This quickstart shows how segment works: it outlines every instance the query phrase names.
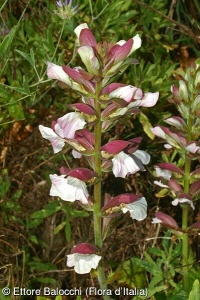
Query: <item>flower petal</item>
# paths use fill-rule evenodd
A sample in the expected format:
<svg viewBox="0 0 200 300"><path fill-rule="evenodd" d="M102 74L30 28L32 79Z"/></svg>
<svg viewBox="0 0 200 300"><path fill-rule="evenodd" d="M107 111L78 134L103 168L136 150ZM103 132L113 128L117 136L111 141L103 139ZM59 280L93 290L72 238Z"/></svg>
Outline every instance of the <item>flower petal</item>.
<svg viewBox="0 0 200 300"><path fill-rule="evenodd" d="M128 173L133 174L140 170L140 169L133 159L122 151L119 154L115 155L113 159L112 158L113 166L113 172L115 176L116 177L120 177L125 178Z"/></svg>
<svg viewBox="0 0 200 300"><path fill-rule="evenodd" d="M162 223L166 225L169 225L171 227L178 228L178 226L175 220L170 216L166 214L159 211L160 212L157 212L155 213L156 221L157 219L161 221L161 222L153 222L156 223ZM153 220L155 221L155 219Z"/></svg>
<svg viewBox="0 0 200 300"><path fill-rule="evenodd" d="M80 56L82 61L86 67L88 72L92 74L98 75L99 74L99 70L100 66L99 62L94 53L94 51L92 47L88 46L82 46L77 50Z"/></svg>
<svg viewBox="0 0 200 300"><path fill-rule="evenodd" d="M177 198L172 201L172 205L176 206L180 203L188 203L194 211L195 208L193 203L194 202L186 198Z"/></svg>
<svg viewBox="0 0 200 300"><path fill-rule="evenodd" d="M144 165L145 163L145 165L149 163L151 158L149 154L145 151L141 150L137 150L134 152L134 156L135 156L141 160Z"/></svg>
<svg viewBox="0 0 200 300"><path fill-rule="evenodd" d="M83 116L78 112L72 112L65 115L57 120L57 123L54 128L55 128L55 132L60 136L64 138L71 139L73 139L75 134L76 130L82 129L86 123Z"/></svg>
<svg viewBox="0 0 200 300"><path fill-rule="evenodd" d="M45 127L41 125L39 125L39 129L41 134L43 137L44 138L49 140L53 148L54 153L57 153L62 150L63 146L64 148L65 141L54 132L51 128Z"/></svg>
<svg viewBox="0 0 200 300"><path fill-rule="evenodd" d="M142 99L138 100L137 99L134 103L133 101L134 106L150 107L154 106L157 102L159 97L159 92L154 93L148 92L150 93L145 93Z"/></svg>
<svg viewBox="0 0 200 300"><path fill-rule="evenodd" d="M90 272L92 268L93 269L96 269L98 265L100 260L101 260L101 256L100 256L96 254L85 254L73 253L75 254L71 254L67 255L67 266L72 267L74 266L74 269L76 273L81 274L86 274Z"/></svg>
<svg viewBox="0 0 200 300"><path fill-rule="evenodd" d="M145 219L147 215L147 202L145 198L143 197L136 201L129 204L126 204L125 207L122 208L122 212L125 214L128 210L129 211L132 219L136 219L136 220L140 221Z"/></svg>
<svg viewBox="0 0 200 300"><path fill-rule="evenodd" d="M86 184L80 180L76 178L68 176L66 179L64 174L59 176L55 174L54 175L50 175L50 178L52 182L52 186L50 191L50 195L53 196L57 196L61 198L63 200L73 202L77 200L81 201L83 204L87 204L88 200L87 199L89 195L86 186Z"/></svg>
<svg viewBox="0 0 200 300"><path fill-rule="evenodd" d="M71 83L69 77L64 71L62 67L50 62L47 62L48 65L47 70L47 74L48 78L53 79L55 79L63 82L70 86L71 86Z"/></svg>
<svg viewBox="0 0 200 300"><path fill-rule="evenodd" d="M74 29L74 31L75 33L78 39L79 39L80 34L83 29L88 28L88 27L87 23L83 23L79 25Z"/></svg>
<svg viewBox="0 0 200 300"><path fill-rule="evenodd" d="M143 95L143 94L142 90L134 86L129 85L127 86L120 87L116 89L109 94L109 99L115 98L119 98L125 100L127 102L129 102L133 99L141 99Z"/></svg>

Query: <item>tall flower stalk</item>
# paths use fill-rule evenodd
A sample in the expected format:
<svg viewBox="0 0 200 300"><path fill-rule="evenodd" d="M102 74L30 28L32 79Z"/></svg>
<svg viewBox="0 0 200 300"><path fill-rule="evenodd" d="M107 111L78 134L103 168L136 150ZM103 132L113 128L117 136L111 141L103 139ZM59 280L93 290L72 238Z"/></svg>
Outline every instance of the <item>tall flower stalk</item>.
<svg viewBox="0 0 200 300"><path fill-rule="evenodd" d="M88 168L78 168L70 170L63 165L60 169L60 175L49 175L52 183L50 195L57 196L66 201L78 201L82 207L93 213L94 235L94 244L82 243L73 248L71 254L67 255L67 266L74 267L75 272L81 274L88 273L93 269L97 269L99 285L102 290L107 290L106 277L103 256L103 241L109 233L109 222L103 222L104 218L113 218L123 213L129 212L132 218L140 221L146 218L147 212L147 202L143 196L129 193L117 195L103 195L102 188L104 173L113 172L114 176L124 178L141 170L145 171L144 165L148 164L150 160L149 154L139 148L142 137L135 137L127 141L119 140L109 140L103 145L103 135L122 117L127 114L131 115L139 113L139 107L153 107L158 100L159 93L144 93L141 89L134 86L113 82L115 77L119 72L123 72L124 66L136 62L128 57L141 46L141 40L138 34L127 41L122 40L115 44L104 42L99 44L85 22L74 29L77 39L77 51L86 69L79 67L72 68L65 66L58 66L51 62L48 62L47 74L49 78L58 80L62 88L71 88L80 95L81 102L68 105L69 109L76 110L66 114L52 123L52 129L41 125L39 127L42 136L50 141L55 153L61 151L66 144L72 148L72 155L76 158L83 157ZM88 183L93 186L93 195L89 195L87 188ZM110 293L103 296L105 300L110 299Z"/></svg>
<svg viewBox="0 0 200 300"><path fill-rule="evenodd" d="M163 223L179 231L180 229L182 231L182 264L183 288L185 291L189 291L191 287L189 285L189 270L191 266L189 264L189 240L188 233L191 227L192 230L200 228L200 221L190 226L188 223L188 217L190 209L195 209L195 202L199 200L200 186L199 173L200 175L200 169L195 167L194 161L200 158L200 147L199 143L200 129L200 62L198 59L195 64L194 64L184 72L183 70L179 70L178 73L181 78L179 82L179 86L172 86L173 98L168 100L175 105L180 115L181 116L173 116L165 120L164 121L172 126L171 128L160 126L152 128L152 132L157 136L162 138L167 141L166 148L175 150L179 155L179 164L171 163L161 163L156 166L156 175L161 178L161 181L155 181L156 184L169 190L163 190L163 195L170 194L173 199L172 204L176 205L180 204L182 211L182 220L181 229L178 225L170 216L160 213L160 212L156 214L156 222Z"/></svg>

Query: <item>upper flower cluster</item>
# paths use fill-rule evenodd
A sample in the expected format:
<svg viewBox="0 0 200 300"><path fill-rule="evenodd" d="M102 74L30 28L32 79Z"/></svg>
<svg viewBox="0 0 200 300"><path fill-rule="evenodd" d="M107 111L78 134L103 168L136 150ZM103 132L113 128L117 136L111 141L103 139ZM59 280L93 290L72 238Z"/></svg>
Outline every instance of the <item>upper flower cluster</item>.
<svg viewBox="0 0 200 300"><path fill-rule="evenodd" d="M117 73L124 62L126 58L127 58L136 50L141 47L141 39L138 34L132 38L127 41L121 40L115 44L109 43L97 43L97 42L92 32L88 27L86 23L80 25L75 29L75 33L78 39L79 49L78 47L78 52L86 68L89 73L98 76L111 76Z"/></svg>

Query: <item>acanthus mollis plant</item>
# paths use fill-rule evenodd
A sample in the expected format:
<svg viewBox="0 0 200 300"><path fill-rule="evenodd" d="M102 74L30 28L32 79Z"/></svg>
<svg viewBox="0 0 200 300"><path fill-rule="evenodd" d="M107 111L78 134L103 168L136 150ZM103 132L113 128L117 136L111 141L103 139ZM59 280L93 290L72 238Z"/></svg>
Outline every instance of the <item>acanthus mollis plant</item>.
<svg viewBox="0 0 200 300"><path fill-rule="evenodd" d="M189 241L188 232L200 229L200 221L193 224L188 224L188 219L189 211L195 209L196 203L199 199L200 189L200 169L198 163L200 155L200 74L200 61L199 59L185 71L178 69L179 81L179 86L173 85L171 89L172 93L172 97L168 101L174 105L179 113L163 121L172 127L158 126L151 129L154 134L166 141L165 148L170 150L171 155L166 162L160 163L155 166L156 175L160 180L153 182L157 185L163 188L159 194L163 196L170 195L173 201L171 203L175 206L180 205L182 209L182 224L180 228L175 220L170 216L161 212L156 212L156 217L153 222L156 223L161 223L178 231L182 239L182 263L183 285L183 289L187 291L190 289L188 277L189 265ZM177 164L172 162L177 159Z"/></svg>
<svg viewBox="0 0 200 300"><path fill-rule="evenodd" d="M135 137L127 141L121 140L111 140L102 146L102 136L122 117L127 114L131 115L140 113L139 107L153 107L158 100L159 93L145 93L138 87L110 81L129 64L135 63L137 61L128 57L141 46L141 40L138 34L127 41L122 40L115 44L106 42L98 43L85 22L74 29L78 46L77 50L86 69L79 66L74 68L66 66L60 66L48 61L47 74L49 78L58 80L59 84L62 88L70 88L79 94L81 102L68 105L75 112L69 112L52 123L52 129L41 125L39 127L42 136L50 141L55 154L61 151L66 144L72 148L72 155L76 158L83 157L88 168L78 168L71 170L61 166L60 175L55 174L50 176L52 184L50 195L57 196L66 201L77 201L87 210L93 212L94 232L94 244L83 243L76 246L68 256L67 265L74 268L77 273L88 273L92 269L97 268L98 278L101 289L106 289L106 280L103 262L101 255L104 240L109 231L109 223L106 218L113 218L121 213L129 212L132 218L140 221L146 218L147 212L147 201L142 195L128 194L102 196L102 183L105 172L113 172L114 176L124 178L141 170L145 171L145 166L150 160L149 154L139 148L142 138ZM87 184L93 187L93 195L89 195ZM103 299L111 299L106 294Z"/></svg>

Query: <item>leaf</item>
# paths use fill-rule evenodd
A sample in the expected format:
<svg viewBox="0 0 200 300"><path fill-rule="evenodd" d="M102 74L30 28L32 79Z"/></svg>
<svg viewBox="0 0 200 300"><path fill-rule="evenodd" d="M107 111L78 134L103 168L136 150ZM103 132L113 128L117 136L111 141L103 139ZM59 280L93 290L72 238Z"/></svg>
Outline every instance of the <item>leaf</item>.
<svg viewBox="0 0 200 300"><path fill-rule="evenodd" d="M66 223L64 220L62 223L57 226L56 227L54 230L54 235L58 234L64 227Z"/></svg>
<svg viewBox="0 0 200 300"><path fill-rule="evenodd" d="M60 203L59 205L58 201L53 201L49 203L48 204L44 209L43 209L39 211L33 213L31 216L32 219L43 219L50 216L60 210L61 208Z"/></svg>
<svg viewBox="0 0 200 300"><path fill-rule="evenodd" d="M24 120L25 118L22 106L20 102L14 102L10 104L8 108L9 113L11 117L12 117L16 120L18 121L20 120Z"/></svg>
<svg viewBox="0 0 200 300"><path fill-rule="evenodd" d="M193 286L191 292L190 292L188 300L199 300L200 290L200 286L199 281L200 280L196 279L193 284Z"/></svg>
<svg viewBox="0 0 200 300"><path fill-rule="evenodd" d="M111 274L107 279L107 283L111 283L115 281L116 281L120 284L126 284L128 287L133 288L137 287L141 288L145 287L146 283L146 278L145 271L138 262L137 258L132 258L120 264L114 273Z"/></svg>
<svg viewBox="0 0 200 300"><path fill-rule="evenodd" d="M29 240L38 245L39 244L38 241L37 237L34 235L32 236L30 236Z"/></svg>
<svg viewBox="0 0 200 300"><path fill-rule="evenodd" d="M181 300L179 299L184 300L188 300L188 293L186 291L182 290L180 291L174 295L170 296L170 300ZM194 300L196 299L191 299ZM198 297L197 299L199 299Z"/></svg>
<svg viewBox="0 0 200 300"><path fill-rule="evenodd" d="M31 48L30 53L30 57L28 54L17 49L15 51L18 53L28 61L33 67L35 66L35 62L33 50Z"/></svg>
<svg viewBox="0 0 200 300"><path fill-rule="evenodd" d="M35 219L31 221L27 224L27 228L30 229L38 227L43 221L43 219Z"/></svg>
<svg viewBox="0 0 200 300"><path fill-rule="evenodd" d="M12 43L14 37L16 33L17 26L15 25L10 31L8 35L6 35L0 45L0 57L2 57L7 54L9 49L8 49Z"/></svg>
<svg viewBox="0 0 200 300"><path fill-rule="evenodd" d="M151 287L151 285L149 285L148 290L148 299L154 295L159 292L161 292L169 288L168 287L167 285L162 285L155 287ZM171 298L169 299L171 300ZM180 300L180 298L178 299Z"/></svg>
<svg viewBox="0 0 200 300"><path fill-rule="evenodd" d="M158 198L162 198L166 196L169 192L170 191L166 188L165 188L161 190L157 193L155 193L155 196Z"/></svg>
<svg viewBox="0 0 200 300"><path fill-rule="evenodd" d="M143 128L148 137L152 140L154 139L154 135L151 131L151 130L149 129L153 127L149 121L149 120L145 114L141 113L140 114L139 120L140 122L143 126Z"/></svg>
<svg viewBox="0 0 200 300"><path fill-rule="evenodd" d="M71 210L70 215L73 217L88 217L89 215L89 213L85 211Z"/></svg>
<svg viewBox="0 0 200 300"><path fill-rule="evenodd" d="M165 262L166 259L165 255L164 251L163 251L160 249L154 248L150 248L148 251L148 252L157 256L158 256L162 257Z"/></svg>

